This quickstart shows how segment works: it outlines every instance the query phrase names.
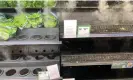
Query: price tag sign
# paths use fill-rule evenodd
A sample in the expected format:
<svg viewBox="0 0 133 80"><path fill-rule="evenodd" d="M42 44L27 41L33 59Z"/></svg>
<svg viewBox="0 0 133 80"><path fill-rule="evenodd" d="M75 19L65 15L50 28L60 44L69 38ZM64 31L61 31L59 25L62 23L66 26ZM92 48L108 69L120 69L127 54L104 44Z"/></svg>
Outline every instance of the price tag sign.
<svg viewBox="0 0 133 80"><path fill-rule="evenodd" d="M50 78L50 80L59 79L60 77L59 68L58 70L58 65L57 64L53 65L47 66L48 73Z"/></svg>
<svg viewBox="0 0 133 80"><path fill-rule="evenodd" d="M122 61L124 62L120 61L122 62L118 61L117 62L113 62L112 67L112 69L116 69L125 68L133 68L133 62L128 62Z"/></svg>
<svg viewBox="0 0 133 80"><path fill-rule="evenodd" d="M77 30L77 20L64 20L64 38L76 38Z"/></svg>
<svg viewBox="0 0 133 80"><path fill-rule="evenodd" d="M41 71L43 72L39 72L38 75L38 80L50 80L50 79L49 75L47 71Z"/></svg>
<svg viewBox="0 0 133 80"><path fill-rule="evenodd" d="M77 37L86 38L84 37L89 37L90 35L90 33L91 25L86 25L84 26L79 26L78 28L78 32Z"/></svg>

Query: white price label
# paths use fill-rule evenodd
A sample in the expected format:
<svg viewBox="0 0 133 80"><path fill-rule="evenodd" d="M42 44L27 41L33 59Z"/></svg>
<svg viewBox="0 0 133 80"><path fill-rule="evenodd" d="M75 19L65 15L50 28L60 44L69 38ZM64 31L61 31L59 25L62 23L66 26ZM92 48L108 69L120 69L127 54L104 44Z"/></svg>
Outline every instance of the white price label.
<svg viewBox="0 0 133 80"><path fill-rule="evenodd" d="M78 33L77 37L89 37L90 35L90 30L91 26L79 26L78 29Z"/></svg>
<svg viewBox="0 0 133 80"><path fill-rule="evenodd" d="M75 80L75 78L68 78L66 79L62 79L65 80Z"/></svg>
<svg viewBox="0 0 133 80"><path fill-rule="evenodd" d="M49 75L47 71L41 71L43 72L39 72L38 75L38 80L50 80Z"/></svg>
<svg viewBox="0 0 133 80"><path fill-rule="evenodd" d="M50 79L59 79L60 77L58 66L56 63L55 65L47 66L47 68L49 75Z"/></svg>
<svg viewBox="0 0 133 80"><path fill-rule="evenodd" d="M125 68L133 68L133 62L128 61L130 62L126 61L128 62L124 61L116 61L118 62L114 62L112 63L112 67L110 68L114 69Z"/></svg>
<svg viewBox="0 0 133 80"><path fill-rule="evenodd" d="M76 38L77 30L77 20L64 20L64 38Z"/></svg>

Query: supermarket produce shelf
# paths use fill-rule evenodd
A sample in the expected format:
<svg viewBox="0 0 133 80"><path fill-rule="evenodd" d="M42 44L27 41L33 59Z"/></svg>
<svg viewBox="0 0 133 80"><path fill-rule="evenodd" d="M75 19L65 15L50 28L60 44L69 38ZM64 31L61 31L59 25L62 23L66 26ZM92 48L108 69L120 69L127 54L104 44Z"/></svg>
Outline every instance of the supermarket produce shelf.
<svg viewBox="0 0 133 80"><path fill-rule="evenodd" d="M36 66L34 67L18 67L6 68L2 68L0 69L4 72L2 72L0 77L2 78L0 79L7 80L38 80L38 72L43 71L47 71L46 68L46 66ZM58 78L60 79L52 79L55 80L62 80L62 78Z"/></svg>
<svg viewBox="0 0 133 80"><path fill-rule="evenodd" d="M49 44L61 44L61 42L59 41L13 41L9 40L11 41L0 41L0 45L36 45Z"/></svg>
<svg viewBox="0 0 133 80"><path fill-rule="evenodd" d="M130 33L126 32L121 32L119 33L109 33L105 34L107 33L101 34L97 34L99 33L94 34L96 33L92 34L94 33L90 34L90 38L97 37L133 37L133 33L128 32Z"/></svg>
<svg viewBox="0 0 133 80"><path fill-rule="evenodd" d="M32 29L27 29L19 30L14 38L12 38L7 41L0 41L0 45L34 45L49 44L61 44L60 40L59 42L59 36L58 38L59 32L58 28L34 28L36 29L30 28Z"/></svg>
<svg viewBox="0 0 133 80"><path fill-rule="evenodd" d="M98 38L107 37L133 37L133 32L116 32L112 33L99 33L101 34L97 33L93 33L87 34L90 36L88 37L82 37L85 38L96 38L100 37ZM82 38L80 37L75 37L78 38ZM63 38L65 39L64 36ZM61 35L62 37L62 34ZM69 39L69 38L68 37L68 39Z"/></svg>
<svg viewBox="0 0 133 80"><path fill-rule="evenodd" d="M94 54L89 53L87 54L73 55L62 55L61 59L62 57L62 65L65 66L81 66L96 65L112 65L112 63L120 61L123 62L128 61L126 62L130 61L129 62L131 61L132 63L133 59L133 53L105 53L107 54L103 53L97 53L99 54L94 53Z"/></svg>
<svg viewBox="0 0 133 80"><path fill-rule="evenodd" d="M88 34L89 36L89 38L98 37L133 37L133 25L92 25L91 28L90 34ZM63 35L62 33L61 36Z"/></svg>
<svg viewBox="0 0 133 80"><path fill-rule="evenodd" d="M57 64L59 65L59 59L60 61L59 56L57 56L53 59L50 59L45 56L42 57L42 55L40 58L36 58L36 56L30 55L28 56L19 56L16 58L7 59L3 59L3 61L0 61L0 75L1 79L8 80L19 80L17 79L22 80L36 80L38 79L38 75L37 77L39 71L47 71L46 66Z"/></svg>
<svg viewBox="0 0 133 80"><path fill-rule="evenodd" d="M118 32L116 33L106 33L108 34L104 33L99 33L101 34L97 33L93 33L87 34L90 36L88 37L82 37L85 38L103 38L107 37L105 38L114 37L133 37L133 32L119 32L121 33ZM62 38L63 34L59 35L62 37L60 38L67 39L75 39L73 38L67 38L63 37ZM83 38L81 37L75 37L78 39L79 38Z"/></svg>
<svg viewBox="0 0 133 80"><path fill-rule="evenodd" d="M9 13L17 13L17 8L0 8L0 12ZM43 12L43 8L23 8L22 11L29 12ZM59 9L57 8L52 8L52 10L56 10L55 11Z"/></svg>
<svg viewBox="0 0 133 80"><path fill-rule="evenodd" d="M20 56L16 58L6 59L0 60L0 68L10 68L11 66L14 67L27 67L42 66L46 66L55 64L59 64L60 57L58 56L53 57L55 58L49 58L46 56L38 56L38 59L37 56L33 56L29 55L28 56L22 57Z"/></svg>

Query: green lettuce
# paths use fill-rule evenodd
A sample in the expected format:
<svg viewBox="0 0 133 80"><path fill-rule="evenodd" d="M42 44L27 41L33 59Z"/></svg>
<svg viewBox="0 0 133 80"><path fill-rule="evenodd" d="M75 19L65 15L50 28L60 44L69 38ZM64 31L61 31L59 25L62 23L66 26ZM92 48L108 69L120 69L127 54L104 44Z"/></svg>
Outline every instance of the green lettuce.
<svg viewBox="0 0 133 80"><path fill-rule="evenodd" d="M26 14L24 13L23 13L16 15L14 18L14 25L19 28L21 29L26 27L25 26L27 27L28 22L27 21ZM29 28L31 27L29 26L28 26Z"/></svg>
<svg viewBox="0 0 133 80"><path fill-rule="evenodd" d="M50 14L44 14L43 19L44 17L43 21L44 19L43 24L44 22L44 27L48 28L52 28L56 27L58 22L56 17L54 15Z"/></svg>
<svg viewBox="0 0 133 80"><path fill-rule="evenodd" d="M42 15L39 13L33 13L28 15L27 14L28 21L30 25L34 28L37 28L42 22Z"/></svg>

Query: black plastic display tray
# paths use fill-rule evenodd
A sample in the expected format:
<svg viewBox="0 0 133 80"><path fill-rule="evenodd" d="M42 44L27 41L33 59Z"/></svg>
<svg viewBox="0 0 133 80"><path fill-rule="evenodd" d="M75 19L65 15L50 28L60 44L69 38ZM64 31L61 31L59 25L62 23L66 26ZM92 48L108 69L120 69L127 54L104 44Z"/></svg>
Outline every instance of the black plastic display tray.
<svg viewBox="0 0 133 80"><path fill-rule="evenodd" d="M21 31L22 30L18 31L18 32L14 38L10 39L7 41L0 41L0 45L34 45L49 44L61 44L60 40L59 42L59 38L58 34L59 36L59 32L58 28L36 28L34 29L25 29Z"/></svg>
<svg viewBox="0 0 133 80"><path fill-rule="evenodd" d="M29 55L25 57L20 56L16 58L8 59L6 59L2 61L0 61L0 75L1 79L8 80L12 80L10 79L16 80L14 79L26 80L24 79L29 80L37 80L38 76L37 76L38 74L38 70L39 72L41 68L41 71L47 71L46 68L46 66L57 64L59 65L60 64L59 57L60 56L56 56L54 59L50 59L45 56L41 56L40 58L36 58L36 56L33 56Z"/></svg>

